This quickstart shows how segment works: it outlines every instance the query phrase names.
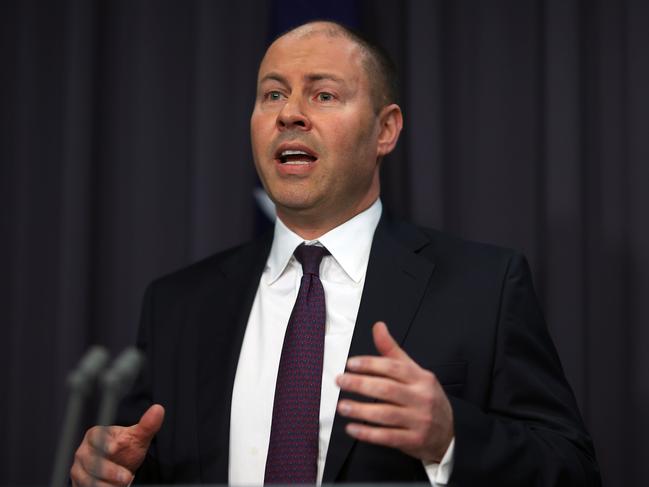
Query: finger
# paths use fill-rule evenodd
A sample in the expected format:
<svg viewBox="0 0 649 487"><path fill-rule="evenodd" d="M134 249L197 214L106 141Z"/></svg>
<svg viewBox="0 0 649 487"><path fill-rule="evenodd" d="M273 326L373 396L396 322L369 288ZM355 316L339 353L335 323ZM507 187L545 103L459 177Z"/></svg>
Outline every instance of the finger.
<svg viewBox="0 0 649 487"><path fill-rule="evenodd" d="M80 450L75 457L76 462L93 478L106 482L119 485L123 484L126 485L132 480L133 474L126 468L104 457L100 456L95 453L85 454Z"/></svg>
<svg viewBox="0 0 649 487"><path fill-rule="evenodd" d="M131 482L133 475L129 470L103 457L100 457L96 455L78 455L76 459L78 463L89 476L97 480L111 484L122 485L127 485Z"/></svg>
<svg viewBox="0 0 649 487"><path fill-rule="evenodd" d="M70 471L70 475L72 482L72 487L115 487L114 484L110 484L106 482L99 481L93 477L87 472L76 462L72 467Z"/></svg>
<svg viewBox="0 0 649 487"><path fill-rule="evenodd" d="M416 440L416 435L407 429L394 428L365 425L357 423L349 423L345 428L347 433L354 438L366 442L398 449L411 448Z"/></svg>
<svg viewBox="0 0 649 487"><path fill-rule="evenodd" d="M408 405L414 403L413 393L407 386L391 379L351 373L344 373L336 378L337 384L342 390L359 394L372 398L399 405Z"/></svg>
<svg viewBox="0 0 649 487"><path fill-rule="evenodd" d="M380 355L391 358L405 360L414 363L405 351L402 350L390 334L385 323L380 321L375 323L372 330L373 334L374 343Z"/></svg>
<svg viewBox="0 0 649 487"><path fill-rule="evenodd" d="M154 404L143 414L138 423L131 428L131 434L134 440L138 441L142 445L147 446L155 435L160 429L164 420L165 410L160 404Z"/></svg>
<svg viewBox="0 0 649 487"><path fill-rule="evenodd" d="M102 456L108 456L109 454L111 441L119 432L125 428L117 426L94 426L87 431L84 441L87 441L88 445Z"/></svg>
<svg viewBox="0 0 649 487"><path fill-rule="evenodd" d="M414 367L411 362L403 360L389 358L384 356L380 357L372 356L358 356L350 358L347 362L347 369L355 373L366 374L387 377L403 383L413 383L417 377L417 373L420 367Z"/></svg>
<svg viewBox="0 0 649 487"><path fill-rule="evenodd" d="M343 416L363 421L367 421L381 426L386 426L406 429L413 426L412 412L403 407L382 403L373 403L369 404L356 401L342 400L338 404L338 412Z"/></svg>

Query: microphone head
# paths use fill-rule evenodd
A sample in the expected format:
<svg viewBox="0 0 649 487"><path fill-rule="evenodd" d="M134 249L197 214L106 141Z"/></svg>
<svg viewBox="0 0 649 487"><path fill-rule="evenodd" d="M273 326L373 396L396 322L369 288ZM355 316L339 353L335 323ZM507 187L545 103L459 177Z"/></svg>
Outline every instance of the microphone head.
<svg viewBox="0 0 649 487"><path fill-rule="evenodd" d="M136 375L144 361L144 356L142 352L135 347L128 347L116 358L113 367L114 371L124 378Z"/></svg>
<svg viewBox="0 0 649 487"><path fill-rule="evenodd" d="M125 392L130 387L140 371L144 363L144 355L140 350L135 347L128 347L115 359L111 367L103 375L102 380L106 387L113 388L121 392Z"/></svg>
<svg viewBox="0 0 649 487"><path fill-rule="evenodd" d="M76 369L71 372L68 377L68 385L73 388L88 389L94 381L101 373L107 365L109 358L109 354L106 348L101 346L93 346L85 353Z"/></svg>

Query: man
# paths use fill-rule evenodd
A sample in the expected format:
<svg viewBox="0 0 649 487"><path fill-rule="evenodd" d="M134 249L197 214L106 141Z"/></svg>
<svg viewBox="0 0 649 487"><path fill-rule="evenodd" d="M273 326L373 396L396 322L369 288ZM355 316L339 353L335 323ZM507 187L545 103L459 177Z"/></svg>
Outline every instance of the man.
<svg viewBox="0 0 649 487"><path fill-rule="evenodd" d="M381 160L395 148L403 123L389 63L377 49L336 23L313 22L292 30L272 43L260 65L256 101L251 120L252 147L257 171L278 212L274 236L220 254L155 282L147 292L138 344L148 356L148 368L128 403L137 424L109 429L105 445L96 427L87 432L70 473L75 486L128 484L135 477L153 482L257 484L282 482L332 482L415 481L454 485L598 485L600 481L594 452L539 311L524 258L503 249L460 241L432 231L392 221L381 213L379 174ZM298 316L322 316L315 357L302 350L292 358ZM304 252L320 255L308 271Z"/></svg>

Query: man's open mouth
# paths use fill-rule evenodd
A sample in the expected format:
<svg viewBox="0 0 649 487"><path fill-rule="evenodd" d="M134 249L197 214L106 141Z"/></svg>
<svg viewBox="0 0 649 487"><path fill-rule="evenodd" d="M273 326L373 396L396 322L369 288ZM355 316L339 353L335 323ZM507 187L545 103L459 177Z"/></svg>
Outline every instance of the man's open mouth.
<svg viewBox="0 0 649 487"><path fill-rule="evenodd" d="M312 163L317 160L317 156L310 152L306 150L298 149L285 149L278 151L277 159L281 164L290 165L306 165Z"/></svg>

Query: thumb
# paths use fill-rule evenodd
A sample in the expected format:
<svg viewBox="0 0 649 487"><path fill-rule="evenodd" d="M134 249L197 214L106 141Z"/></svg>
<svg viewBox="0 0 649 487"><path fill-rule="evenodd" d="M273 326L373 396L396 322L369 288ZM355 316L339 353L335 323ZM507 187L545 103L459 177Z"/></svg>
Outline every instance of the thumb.
<svg viewBox="0 0 649 487"><path fill-rule="evenodd" d="M148 446L154 436L160 429L163 423L165 412L164 408L158 404L154 404L144 413L137 424L133 426L131 432L133 439L139 442L140 444Z"/></svg>
<svg viewBox="0 0 649 487"><path fill-rule="evenodd" d="M380 355L391 358L396 359L412 361L412 360L405 351L404 352L388 331L387 325L384 322L380 321L374 324L373 329L373 337L376 348Z"/></svg>

